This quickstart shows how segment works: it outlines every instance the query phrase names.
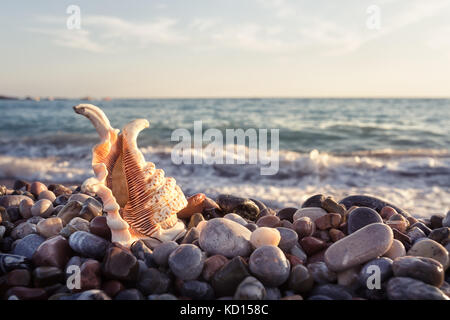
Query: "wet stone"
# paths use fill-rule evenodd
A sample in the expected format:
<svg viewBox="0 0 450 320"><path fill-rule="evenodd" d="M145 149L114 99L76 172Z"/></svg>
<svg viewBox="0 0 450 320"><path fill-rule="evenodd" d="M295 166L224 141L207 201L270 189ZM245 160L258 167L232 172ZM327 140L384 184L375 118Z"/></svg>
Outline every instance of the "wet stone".
<svg viewBox="0 0 450 320"><path fill-rule="evenodd" d="M258 221L256 223L258 227L264 227L275 228L279 226L281 221L280 222L280 218L276 216L265 216L258 219Z"/></svg>
<svg viewBox="0 0 450 320"><path fill-rule="evenodd" d="M169 241L169 242L162 243L156 246L153 251L153 261L158 265L163 267L168 266L168 260L169 256L179 245L179 244L173 241Z"/></svg>
<svg viewBox="0 0 450 320"><path fill-rule="evenodd" d="M270 246L263 246L258 248L250 255L249 266L251 273L257 277L262 283L268 286L277 286L282 284L288 279L290 271L290 264L281 250L277 247L268 245Z"/></svg>
<svg viewBox="0 0 450 320"><path fill-rule="evenodd" d="M224 265L221 269L216 272L213 277L211 282L215 293L217 297L229 296L233 296L237 287L246 277L250 275L246 264L242 257L237 256Z"/></svg>
<svg viewBox="0 0 450 320"><path fill-rule="evenodd" d="M202 271L204 263L205 257L201 250L197 246L190 244L182 244L175 249L170 255L168 260L169 266L172 272L179 278L183 280L193 280L199 277Z"/></svg>
<svg viewBox="0 0 450 320"><path fill-rule="evenodd" d="M346 207L343 205L338 203L331 197L327 197L321 201L321 207L325 210L330 213L337 213L342 216L344 216L346 212Z"/></svg>
<svg viewBox="0 0 450 320"><path fill-rule="evenodd" d="M184 281L181 287L180 292L183 297L187 297L196 300L210 300L214 298L214 292L212 287L209 283L201 281L193 280Z"/></svg>
<svg viewBox="0 0 450 320"><path fill-rule="evenodd" d="M82 203L78 201L69 201L64 207L58 214L57 217L61 218L62 221L64 226L69 223L72 219L78 216L82 208Z"/></svg>
<svg viewBox="0 0 450 320"><path fill-rule="evenodd" d="M96 200L90 196L83 204L81 209L79 213L79 217L84 219L90 222L90 221L96 217L101 216L102 216L102 212L103 208L101 204Z"/></svg>
<svg viewBox="0 0 450 320"><path fill-rule="evenodd" d="M442 264L431 258L404 256L396 259L393 264L393 272L396 277L408 277L413 278L434 286L439 287L443 284L444 280L444 272Z"/></svg>
<svg viewBox="0 0 450 320"><path fill-rule="evenodd" d="M266 291L264 286L259 280L251 276L244 279L238 286L234 295L234 300L264 300L266 295Z"/></svg>
<svg viewBox="0 0 450 320"><path fill-rule="evenodd" d="M142 291L145 295L154 294L161 294L167 292L169 288L171 282L169 277L164 273L155 268L149 268L139 273L137 284L138 289Z"/></svg>
<svg viewBox="0 0 450 320"><path fill-rule="evenodd" d="M413 224L412 223L410 228L412 228L416 227L420 229L422 231L423 231L426 236L427 236L433 231L424 224L420 222L417 222Z"/></svg>
<svg viewBox="0 0 450 320"><path fill-rule="evenodd" d="M374 223L382 223L383 221L380 215L374 210L370 208L365 207L361 207L352 211L348 216L348 233L351 234L364 227L367 225Z"/></svg>
<svg viewBox="0 0 450 320"><path fill-rule="evenodd" d="M188 226L188 229L195 227L197 227L197 225L202 221L206 221L201 213L194 213L190 218Z"/></svg>
<svg viewBox="0 0 450 320"><path fill-rule="evenodd" d="M243 226L233 221L222 218L215 218L208 221L205 227L202 228L199 239L200 247L209 254L220 254L230 258L236 256L248 256L252 250L250 240L251 232Z"/></svg>
<svg viewBox="0 0 450 320"><path fill-rule="evenodd" d="M23 256L29 259L31 259L33 255L37 249L45 240L46 239L37 234L31 234L27 236L18 241L15 247L14 246L13 254Z"/></svg>
<svg viewBox="0 0 450 320"><path fill-rule="evenodd" d="M302 208L300 209L294 214L293 219L294 222L300 218L305 217L309 217L314 223L316 219L326 215L327 213L324 209L315 207L311 207L309 208Z"/></svg>
<svg viewBox="0 0 450 320"><path fill-rule="evenodd" d="M260 210L258 206L254 202L249 199L241 198L230 195L220 194L216 200L216 202L220 207L224 213L235 213L246 219L255 221L259 214L260 214Z"/></svg>
<svg viewBox="0 0 450 320"><path fill-rule="evenodd" d="M37 233L36 225L32 224L28 222L25 222L21 223L13 229L10 235L13 239L18 240L16 239L21 239L31 234L36 233Z"/></svg>
<svg viewBox="0 0 450 320"><path fill-rule="evenodd" d="M82 263L80 270L80 283L81 291L93 289L101 289L101 263L93 259L89 259Z"/></svg>
<svg viewBox="0 0 450 320"><path fill-rule="evenodd" d="M313 207L321 207L322 203L325 199L325 198L322 194L318 194L313 196L312 196L305 201L302 205L302 208Z"/></svg>
<svg viewBox="0 0 450 320"><path fill-rule="evenodd" d="M417 227L413 227L412 229L411 227L407 233L407 234L410 238L413 243L417 240L422 238L426 238L426 236L424 232L419 228Z"/></svg>
<svg viewBox="0 0 450 320"><path fill-rule="evenodd" d="M63 227L61 219L57 217L52 217L44 220L42 220L37 224L36 229L38 233L42 236L46 238L49 238L56 235L61 231Z"/></svg>
<svg viewBox="0 0 450 320"><path fill-rule="evenodd" d="M313 221L308 217L304 217L297 219L293 224L294 229L297 233L300 239L305 237L312 236L315 231L315 225Z"/></svg>
<svg viewBox="0 0 450 320"><path fill-rule="evenodd" d="M287 208L281 209L277 214L280 220L287 220L292 223L293 221L293 216L298 209L293 207L289 207Z"/></svg>
<svg viewBox="0 0 450 320"><path fill-rule="evenodd" d="M33 270L33 282L35 287L43 287L50 286L52 285L63 281L64 277L63 271L60 268L47 266L41 266Z"/></svg>
<svg viewBox="0 0 450 320"><path fill-rule="evenodd" d="M66 264L69 260L72 254L72 251L66 239L59 235L46 240L37 249L32 258L32 260L35 266L52 266L57 267L62 269Z"/></svg>
<svg viewBox="0 0 450 320"><path fill-rule="evenodd" d="M449 298L440 290L434 286L430 285L418 280L406 277L394 277L389 280L387 288L387 292L389 300L449 300Z"/></svg>
<svg viewBox="0 0 450 320"><path fill-rule="evenodd" d="M19 208L19 212L22 217L22 218L26 219L31 218L31 207L33 206L34 202L34 201L29 198L27 199L22 199L24 200L20 201Z"/></svg>
<svg viewBox="0 0 450 320"><path fill-rule="evenodd" d="M359 273L359 281L361 285L365 287L370 277L374 275L375 269L378 271L379 269L380 282L383 282L389 279L393 274L392 266L393 262L391 259L384 257L380 258L377 258L370 261L365 264L362 268Z"/></svg>
<svg viewBox="0 0 450 320"><path fill-rule="evenodd" d="M134 281L137 279L139 268L138 260L129 252L121 248L117 247L110 247L106 252L103 262L102 267L102 271L105 276L110 279L114 279L124 281Z"/></svg>
<svg viewBox="0 0 450 320"><path fill-rule="evenodd" d="M216 272L221 268L228 262L227 258L221 255L215 255L210 257L209 257L205 260L204 265L202 272L202 278L207 281L210 281Z"/></svg>
<svg viewBox="0 0 450 320"><path fill-rule="evenodd" d="M111 240L111 231L108 225L107 224L107 220L106 216L97 216L90 221L89 228L91 233L103 238L109 241Z"/></svg>
<svg viewBox="0 0 450 320"><path fill-rule="evenodd" d="M310 291L313 287L314 283L314 279L307 268L302 265L297 265L292 268L289 278L288 283L289 288L295 292L302 293L306 293Z"/></svg>
<svg viewBox="0 0 450 320"><path fill-rule="evenodd" d="M322 262L317 262L313 263L308 263L307 268L314 281L320 284L333 283L337 281L337 274L334 272L328 269L326 263Z"/></svg>
<svg viewBox="0 0 450 320"><path fill-rule="evenodd" d="M83 231L77 231L70 236L69 241L70 247L76 252L86 257L93 258L99 260L103 259L106 251L110 244L109 242L104 239L90 233Z"/></svg>
<svg viewBox="0 0 450 320"><path fill-rule="evenodd" d="M279 248L284 251L287 252L298 243L298 237L297 233L293 230L287 228L279 227L275 230L278 230L281 236L281 239L278 245Z"/></svg>
<svg viewBox="0 0 450 320"><path fill-rule="evenodd" d="M442 215L432 215L430 218L431 229L435 229L443 227L442 222L444 218L444 216Z"/></svg>
<svg viewBox="0 0 450 320"><path fill-rule="evenodd" d="M39 216L45 218L49 217L53 212L55 210L51 201L46 199L43 199L38 201L30 208L32 216Z"/></svg>
<svg viewBox="0 0 450 320"><path fill-rule="evenodd" d="M195 240L199 239L200 233L198 229L194 227L188 230L181 243L184 244L192 244Z"/></svg>
<svg viewBox="0 0 450 320"><path fill-rule="evenodd" d="M442 244L446 244L450 239L450 228L448 227L443 227L435 229L429 234L428 238Z"/></svg>
<svg viewBox="0 0 450 320"><path fill-rule="evenodd" d="M430 239L427 239L416 242L408 252L408 255L413 256L426 257L434 259L442 264L445 271L448 267L449 263L449 255L446 249L442 245L435 241Z"/></svg>
<svg viewBox="0 0 450 320"><path fill-rule="evenodd" d="M364 263L384 254L391 246L393 238L393 234L390 228L384 224L380 223L372 223L360 229L330 246L325 253L325 261L330 269L334 271L342 271L351 267Z"/></svg>
<svg viewBox="0 0 450 320"><path fill-rule="evenodd" d="M323 240L313 237L305 237L300 240L300 242L301 248L305 251L308 256L310 256L326 248L327 248L327 244Z"/></svg>

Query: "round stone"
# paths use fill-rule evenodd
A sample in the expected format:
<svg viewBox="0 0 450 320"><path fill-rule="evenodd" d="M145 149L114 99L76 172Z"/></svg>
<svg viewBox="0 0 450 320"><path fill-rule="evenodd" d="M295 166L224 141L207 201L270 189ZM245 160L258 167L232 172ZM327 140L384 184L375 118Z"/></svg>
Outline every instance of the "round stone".
<svg viewBox="0 0 450 320"><path fill-rule="evenodd" d="M248 223L247 222L245 219L238 215L234 213L228 213L222 218L228 219L232 221L236 222L244 226Z"/></svg>
<svg viewBox="0 0 450 320"><path fill-rule="evenodd" d="M90 221L89 228L90 232L105 239L109 241L111 240L111 231L108 225L107 224L107 220L106 216L97 216Z"/></svg>
<svg viewBox="0 0 450 320"><path fill-rule="evenodd" d="M325 263L318 261L320 262L308 263L307 268L312 277L316 283L321 284L331 283L336 282L337 278L337 274L329 269Z"/></svg>
<svg viewBox="0 0 450 320"><path fill-rule="evenodd" d="M387 295L390 300L450 300L443 292L434 286L430 285L418 280L406 277L394 277L389 280L387 287Z"/></svg>
<svg viewBox="0 0 450 320"><path fill-rule="evenodd" d="M352 295L350 290L344 286L336 284L321 284L323 285L315 286L311 292L311 296L322 296L327 297L333 300L350 300L352 299Z"/></svg>
<svg viewBox="0 0 450 320"><path fill-rule="evenodd" d="M37 287L45 287L50 286L63 281L64 277L63 272L60 268L48 266L40 266L42 267L37 267L33 272L33 278L34 286Z"/></svg>
<svg viewBox="0 0 450 320"><path fill-rule="evenodd" d="M197 227L197 225L202 221L206 221L201 213L194 213L190 218L188 226L188 229L195 227Z"/></svg>
<svg viewBox="0 0 450 320"><path fill-rule="evenodd" d="M216 254L220 254L230 258L237 256L248 256L252 249L250 241L251 232L245 227L231 220L222 218L215 218L208 221L204 227L200 230L199 244L202 249L211 255Z"/></svg>
<svg viewBox="0 0 450 320"><path fill-rule="evenodd" d="M279 242L278 247L284 251L285 252L287 252L298 243L298 237L297 233L293 230L288 228L280 227L279 227L275 230L278 230L281 237L281 239Z"/></svg>
<svg viewBox="0 0 450 320"><path fill-rule="evenodd" d="M31 207L31 214L34 216L40 216L46 218L50 216L53 212L54 208L52 202L47 199L43 199L38 201Z"/></svg>
<svg viewBox="0 0 450 320"><path fill-rule="evenodd" d="M298 209L297 208L289 207L287 208L281 209L277 214L280 220L287 220L291 222L293 222L293 216Z"/></svg>
<svg viewBox="0 0 450 320"><path fill-rule="evenodd" d="M88 195L80 193L76 193L71 195L68 201L77 201L81 203L83 203L90 198L93 198Z"/></svg>
<svg viewBox="0 0 450 320"><path fill-rule="evenodd" d="M425 239L415 243L408 252L408 256L413 256L426 257L431 258L441 263L445 270L449 267L449 256L448 252L442 245L435 241L430 239Z"/></svg>
<svg viewBox="0 0 450 320"><path fill-rule="evenodd" d="M381 223L373 223L364 227L335 243L330 246L325 252L325 261L331 270L338 272L366 262L384 254L391 246L393 239L393 232L389 227Z"/></svg>
<svg viewBox="0 0 450 320"><path fill-rule="evenodd" d="M90 233L83 231L76 231L70 236L69 240L69 244L72 249L83 256L95 259L101 260L104 256L106 251L110 244L109 242L104 239Z"/></svg>
<svg viewBox="0 0 450 320"><path fill-rule="evenodd" d="M384 255L384 256L393 260L394 260L399 257L405 256L406 254L406 250L402 242L396 239L394 239L390 248Z"/></svg>
<svg viewBox="0 0 450 320"><path fill-rule="evenodd" d="M154 294L160 294L164 293L168 291L171 283L170 279L167 274L164 273L155 268L149 268L139 273L137 284L137 286L145 295Z"/></svg>
<svg viewBox="0 0 450 320"><path fill-rule="evenodd" d="M296 211L294 215L293 216L293 220L294 222L300 218L303 217L309 217L313 222L318 218L326 215L328 213L324 209L316 207L310 207L306 208L302 208Z"/></svg>
<svg viewBox="0 0 450 320"><path fill-rule="evenodd" d="M258 220L256 223L258 227L266 227L275 228L279 226L281 221L279 217L271 215L267 215L258 219Z"/></svg>
<svg viewBox="0 0 450 320"><path fill-rule="evenodd" d="M82 208L82 203L78 201L70 201L58 212L57 217L61 218L62 221L64 226L70 222L71 220L79 215Z"/></svg>
<svg viewBox="0 0 450 320"><path fill-rule="evenodd" d="M360 207L350 212L348 216L347 229L348 227L348 233L351 234L367 225L374 223L382 223L383 221L380 215L374 210L370 208L364 207Z"/></svg>
<svg viewBox="0 0 450 320"><path fill-rule="evenodd" d="M32 216L31 209L34 203L34 201L30 198L26 197L28 198L24 199L20 202L19 209L20 214L24 219L28 219Z"/></svg>
<svg viewBox="0 0 450 320"><path fill-rule="evenodd" d="M160 266L164 267L168 266L168 261L169 255L180 245L174 241L168 241L170 242L165 242L158 245L154 248L153 253L153 261Z"/></svg>
<svg viewBox="0 0 450 320"><path fill-rule="evenodd" d="M13 229L10 234L11 237L16 240L21 239L31 234L36 233L37 233L36 227L37 226L29 222L22 222Z"/></svg>
<svg viewBox="0 0 450 320"><path fill-rule="evenodd" d="M297 232L299 239L306 237L311 236L314 234L316 228L314 222L308 217L302 217L298 219L293 223L294 230Z"/></svg>
<svg viewBox="0 0 450 320"><path fill-rule="evenodd" d="M105 276L110 279L114 279L122 281L136 281L138 276L139 269L139 265L138 261L135 256L128 251L120 247L111 247L103 253L105 256L102 265L102 271ZM103 241L105 241L104 239L97 237Z"/></svg>
<svg viewBox="0 0 450 320"><path fill-rule="evenodd" d="M33 255L32 260L35 266L52 266L57 267L61 269L65 267L71 256L72 252L67 240L63 237L58 235L48 239L41 244L37 249Z"/></svg>
<svg viewBox="0 0 450 320"><path fill-rule="evenodd" d="M37 234L31 234L27 236L18 241L12 253L16 255L24 256L25 257L29 259L31 259L33 255L37 249L45 240L46 239Z"/></svg>
<svg viewBox="0 0 450 320"><path fill-rule="evenodd" d="M396 277L408 277L423 281L424 282L434 286L439 287L443 284L444 280L444 271L441 263L433 259L424 257L420 257L404 256L396 259L393 264L393 272Z"/></svg>
<svg viewBox="0 0 450 320"><path fill-rule="evenodd" d="M251 255L249 261L249 267L251 272L264 284L270 286L277 286L282 284L288 279L290 271L290 264L282 251L277 247L268 245L257 248Z"/></svg>
<svg viewBox="0 0 450 320"><path fill-rule="evenodd" d="M228 261L228 260L225 256L219 255L213 255L215 256L208 257L205 261L204 266L202 272L202 276L204 280L209 281L211 280L215 273L225 265Z"/></svg>
<svg viewBox="0 0 450 320"><path fill-rule="evenodd" d="M280 233L277 229L265 227L260 227L253 231L250 238L250 241L254 248L258 248L265 245L271 245L276 246L279 244L281 237L280 238Z"/></svg>
<svg viewBox="0 0 450 320"><path fill-rule="evenodd" d="M314 284L314 279L311 275L309 271L305 266L301 265L297 265L292 268L289 278L288 282L289 288L295 292L301 293L305 293L311 290Z"/></svg>
<svg viewBox="0 0 450 320"><path fill-rule="evenodd" d="M61 218L56 217L52 217L40 221L37 225L36 228L38 233L42 236L46 238L49 238L55 235L59 234L63 227Z"/></svg>
<svg viewBox="0 0 450 320"><path fill-rule="evenodd" d="M30 191L33 195L37 197L41 192L48 190L45 184L42 183L38 181L34 181L36 182L31 183L30 187Z"/></svg>
<svg viewBox="0 0 450 320"><path fill-rule="evenodd" d="M38 200L46 199L52 202L52 203L54 202L56 198L55 194L51 191L47 190L45 190L41 192L38 197Z"/></svg>
<svg viewBox="0 0 450 320"><path fill-rule="evenodd" d="M234 295L234 300L262 300L265 298L266 292L264 285L260 281L253 277L249 276L242 281L239 285Z"/></svg>
<svg viewBox="0 0 450 320"><path fill-rule="evenodd" d="M192 244L181 244L171 253L168 260L169 266L173 273L179 278L183 280L193 280L199 277L202 271L204 263L205 257L201 250L196 246Z"/></svg>
<svg viewBox="0 0 450 320"><path fill-rule="evenodd" d="M362 287L368 287L368 280L371 280L376 273L380 278L380 282L383 282L387 280L391 277L393 273L392 268L393 261L391 259L385 257L374 259L365 264L362 268L359 273L359 281Z"/></svg>
<svg viewBox="0 0 450 320"><path fill-rule="evenodd" d="M248 271L247 265L242 257L237 256L228 262L214 274L211 282L217 297L233 296L237 287L246 277L250 275Z"/></svg>
<svg viewBox="0 0 450 320"><path fill-rule="evenodd" d="M446 227L443 227L435 229L429 234L428 238L444 245L448 243L450 240L450 228Z"/></svg>

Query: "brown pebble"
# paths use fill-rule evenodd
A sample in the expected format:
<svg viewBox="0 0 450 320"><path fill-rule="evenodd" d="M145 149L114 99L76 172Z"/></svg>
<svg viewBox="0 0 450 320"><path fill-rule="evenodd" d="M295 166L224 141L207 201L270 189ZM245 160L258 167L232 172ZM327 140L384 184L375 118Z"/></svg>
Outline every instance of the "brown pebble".
<svg viewBox="0 0 450 320"><path fill-rule="evenodd" d="M47 190L48 190L45 184L42 183L38 181L34 181L30 186L30 192L36 197L38 197L41 192Z"/></svg>
<svg viewBox="0 0 450 320"><path fill-rule="evenodd" d="M17 269L10 271L7 275L7 286L11 287L18 286L23 287L27 287L30 285L31 279L31 275L29 271L25 269Z"/></svg>
<svg viewBox="0 0 450 320"><path fill-rule="evenodd" d="M315 232L315 225L313 221L308 217L303 217L296 220L293 225L294 229L297 233L300 239L305 237L310 236Z"/></svg>
<svg viewBox="0 0 450 320"><path fill-rule="evenodd" d="M329 234L331 239L331 241L335 242L338 241L346 236L341 230L335 229L333 228L329 230Z"/></svg>
<svg viewBox="0 0 450 320"><path fill-rule="evenodd" d="M205 260L203 269L202 274L203 279L207 280L205 281L210 281L216 272L224 266L228 261L228 260L225 256L221 255L214 255L210 257L209 257Z"/></svg>
<svg viewBox="0 0 450 320"><path fill-rule="evenodd" d="M389 206L386 206L382 208L380 212L380 216L384 219L388 219L392 216L399 213L393 208Z"/></svg>
<svg viewBox="0 0 450 320"><path fill-rule="evenodd" d="M45 290L41 288L30 288L18 286L16 286L8 290L6 295L9 297L13 295L17 297L21 300L43 300L47 299L47 294Z"/></svg>
<svg viewBox="0 0 450 320"><path fill-rule="evenodd" d="M32 260L35 266L54 266L63 269L72 255L72 251L69 245L67 240L59 235L46 240L42 243L37 249L32 258Z"/></svg>
<svg viewBox="0 0 450 320"><path fill-rule="evenodd" d="M320 239L310 236L302 238L299 242L302 248L307 254L309 256L310 256L326 248L327 247L326 242Z"/></svg>
<svg viewBox="0 0 450 320"><path fill-rule="evenodd" d="M342 204L337 203L332 197L328 197L322 200L321 203L321 207L330 213L336 213L342 216L344 216L346 213L346 207Z"/></svg>
<svg viewBox="0 0 450 320"><path fill-rule="evenodd" d="M206 197L206 195L202 193L199 193L192 196L187 199L188 203L186 207L178 212L177 214L179 218L187 218L191 217L194 213L200 213L203 211L204 205L204 201Z"/></svg>
<svg viewBox="0 0 450 320"><path fill-rule="evenodd" d="M326 230L332 228L336 228L340 225L341 221L341 215L337 213L328 213L327 215L320 217L315 220L316 227L321 230Z"/></svg>
<svg viewBox="0 0 450 320"><path fill-rule="evenodd" d="M298 257L291 254L284 253L286 257L290 263L292 269L295 266L300 264L303 265L304 261L303 261L299 258Z"/></svg>
<svg viewBox="0 0 450 320"><path fill-rule="evenodd" d="M113 298L121 291L125 289L124 285L119 281L117 280L109 280L105 282L104 282L102 286L102 290L110 297Z"/></svg>
<svg viewBox="0 0 450 320"><path fill-rule="evenodd" d="M101 237L109 241L111 240L111 231L107 224L107 220L106 216L97 216L91 220L89 225L89 229L91 233Z"/></svg>
<svg viewBox="0 0 450 320"><path fill-rule="evenodd" d="M280 221L279 217L271 215L267 215L258 219L259 220L255 223L259 226L257 227L266 227L275 228L280 226Z"/></svg>

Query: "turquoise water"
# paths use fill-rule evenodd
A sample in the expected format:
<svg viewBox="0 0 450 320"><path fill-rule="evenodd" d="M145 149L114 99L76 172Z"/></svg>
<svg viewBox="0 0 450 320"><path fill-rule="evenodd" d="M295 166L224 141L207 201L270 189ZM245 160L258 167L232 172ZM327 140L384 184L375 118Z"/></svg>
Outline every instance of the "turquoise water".
<svg viewBox="0 0 450 320"><path fill-rule="evenodd" d="M429 210L441 211L450 206L450 146L450 99L172 99L118 100L89 102L101 107L114 127L119 128L138 117L150 120L150 128L142 132L138 141L147 159L164 168L167 174L174 176L186 192L204 191L213 194L221 192L237 192L264 199L278 205L296 204L313 192L328 192L339 196L354 192L367 192L393 199L408 208L420 208L420 213L427 214ZM98 138L90 122L73 112L72 107L81 100L39 101L0 100L0 178L15 178L68 181L79 182L90 176L90 150ZM176 143L169 140L174 129L181 128L192 130L195 120L202 120L204 130L209 128L226 129L249 128L280 129L280 158L278 175L267 177L261 176L257 165L173 165L170 156L171 148Z"/></svg>

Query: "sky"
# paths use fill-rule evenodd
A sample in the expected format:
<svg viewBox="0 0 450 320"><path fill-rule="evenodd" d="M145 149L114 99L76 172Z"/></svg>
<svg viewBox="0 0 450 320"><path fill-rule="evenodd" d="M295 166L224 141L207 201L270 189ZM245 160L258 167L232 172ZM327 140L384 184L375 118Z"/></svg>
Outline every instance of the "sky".
<svg viewBox="0 0 450 320"><path fill-rule="evenodd" d="M43 0L39 1L3 1L0 5L0 95L72 97L90 96L95 97L149 98L154 97L180 98L187 97L450 97L450 0L327 0L198 0L60 1Z"/></svg>

